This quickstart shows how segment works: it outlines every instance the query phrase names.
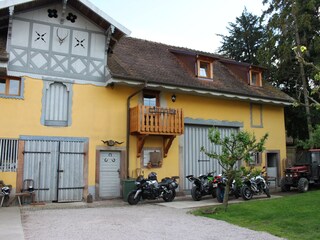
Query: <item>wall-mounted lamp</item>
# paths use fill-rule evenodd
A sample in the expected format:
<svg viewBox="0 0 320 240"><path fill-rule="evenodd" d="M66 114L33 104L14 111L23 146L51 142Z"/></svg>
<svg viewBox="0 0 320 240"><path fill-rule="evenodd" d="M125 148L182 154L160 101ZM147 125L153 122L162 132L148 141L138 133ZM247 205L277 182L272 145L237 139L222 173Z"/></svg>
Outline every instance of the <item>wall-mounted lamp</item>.
<svg viewBox="0 0 320 240"><path fill-rule="evenodd" d="M175 102L176 100L176 95L174 93L171 97L172 102Z"/></svg>

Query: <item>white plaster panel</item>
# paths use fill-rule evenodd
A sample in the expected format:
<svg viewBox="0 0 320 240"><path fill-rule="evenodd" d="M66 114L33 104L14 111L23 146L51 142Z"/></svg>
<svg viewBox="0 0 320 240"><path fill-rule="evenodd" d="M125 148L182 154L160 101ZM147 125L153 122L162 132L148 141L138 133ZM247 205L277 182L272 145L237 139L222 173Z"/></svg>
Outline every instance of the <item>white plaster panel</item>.
<svg viewBox="0 0 320 240"><path fill-rule="evenodd" d="M61 13L61 3L59 4L53 4L45 7L21 13L15 14L15 16L26 19L30 20L39 21L51 24L53 23L55 24L59 24L60 20L60 16L59 13ZM48 9L57 9L58 11L58 18L52 18L48 17Z"/></svg>
<svg viewBox="0 0 320 240"><path fill-rule="evenodd" d="M49 43L51 39L50 32L50 26L47 25L34 23L33 25L32 38L31 47L34 48L44 50L49 50Z"/></svg>
<svg viewBox="0 0 320 240"><path fill-rule="evenodd" d="M12 29L12 37L11 44L17 46L27 47L28 45L29 36L30 24L29 22L25 22L17 20L13 20Z"/></svg>
<svg viewBox="0 0 320 240"><path fill-rule="evenodd" d="M72 54L83 56L87 56L88 54L88 36L89 36L88 32L86 32L74 30L73 32L72 47Z"/></svg>
<svg viewBox="0 0 320 240"><path fill-rule="evenodd" d="M83 62L81 59L72 58L72 64L71 64L74 70L73 73L79 74L84 70L86 69L86 64L88 63L84 60Z"/></svg>
<svg viewBox="0 0 320 240"><path fill-rule="evenodd" d="M31 20L39 21L52 24L60 24L60 22L62 14L62 4L61 2L57 4L52 4L47 6L43 8L41 8L31 11L17 14L18 18L23 18ZM77 28L95 31L101 31L101 27L100 29L96 24L92 22L87 20L88 19L76 10L68 6L67 7L65 13L65 19L63 23L64 26L74 27ZM52 18L48 17L48 9L56 9L58 17L56 18ZM73 13L72 14L77 16L77 18L74 23L71 22L66 19L69 13Z"/></svg>
<svg viewBox="0 0 320 240"><path fill-rule="evenodd" d="M52 50L56 52L63 53L69 53L69 49L70 43L71 34L70 29L65 28L61 27L54 27L53 29L52 46Z"/></svg>
<svg viewBox="0 0 320 240"><path fill-rule="evenodd" d="M101 34L97 34L93 33L92 35L91 33L91 46L90 51L91 49L90 56L91 57L97 58L104 59L105 55L105 36Z"/></svg>

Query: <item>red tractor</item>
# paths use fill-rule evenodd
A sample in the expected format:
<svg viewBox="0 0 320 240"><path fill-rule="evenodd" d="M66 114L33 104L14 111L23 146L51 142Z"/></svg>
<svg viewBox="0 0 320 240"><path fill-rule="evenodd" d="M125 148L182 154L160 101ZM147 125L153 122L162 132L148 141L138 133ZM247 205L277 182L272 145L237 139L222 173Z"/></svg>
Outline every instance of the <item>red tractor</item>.
<svg viewBox="0 0 320 240"><path fill-rule="evenodd" d="M294 166L286 169L285 172L285 176L281 179L280 183L281 191L285 192L290 191L291 187L297 188L299 192L307 192L309 188L309 184L320 184L320 149L311 149L305 152L304 152L298 157L296 162Z"/></svg>

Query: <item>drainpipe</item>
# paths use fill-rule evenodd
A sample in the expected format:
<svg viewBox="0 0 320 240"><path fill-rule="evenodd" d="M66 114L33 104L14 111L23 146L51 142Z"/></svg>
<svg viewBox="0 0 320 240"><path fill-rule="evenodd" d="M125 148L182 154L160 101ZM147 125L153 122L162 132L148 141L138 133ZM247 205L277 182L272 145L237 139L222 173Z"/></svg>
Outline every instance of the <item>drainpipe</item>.
<svg viewBox="0 0 320 240"><path fill-rule="evenodd" d="M142 87L142 88L133 93L129 96L128 95L127 102L127 127L126 144L126 148L127 172L127 179L129 176L129 156L130 136L130 102L131 98L138 94L139 93L144 89L147 87L147 81L145 81L145 82Z"/></svg>

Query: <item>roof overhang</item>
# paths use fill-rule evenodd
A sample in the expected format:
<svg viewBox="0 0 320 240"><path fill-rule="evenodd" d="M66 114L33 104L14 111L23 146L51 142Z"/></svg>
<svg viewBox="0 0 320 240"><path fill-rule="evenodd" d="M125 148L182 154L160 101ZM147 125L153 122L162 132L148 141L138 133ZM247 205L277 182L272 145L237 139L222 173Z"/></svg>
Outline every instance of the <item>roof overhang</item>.
<svg viewBox="0 0 320 240"><path fill-rule="evenodd" d="M263 98L259 97L252 96L248 96L236 94L211 90L199 89L195 89L177 86L165 85L146 81L144 82L140 80L136 80L121 78L116 78L112 77L106 81L106 86L111 85L117 84L131 86L141 86L141 84L146 84L147 88L161 89L178 92L191 94L196 95L208 96L232 100L246 101L264 104L280 105L284 106L288 106L292 105L292 102L276 99Z"/></svg>

